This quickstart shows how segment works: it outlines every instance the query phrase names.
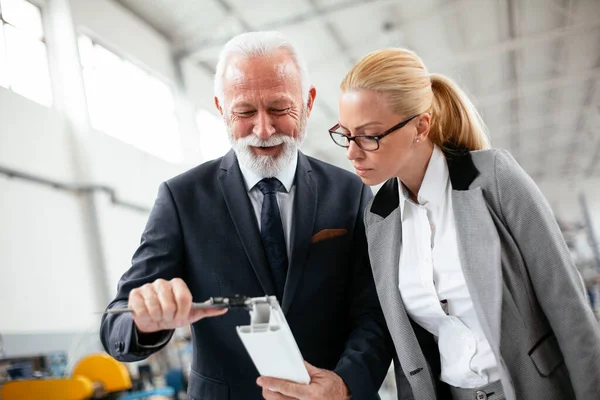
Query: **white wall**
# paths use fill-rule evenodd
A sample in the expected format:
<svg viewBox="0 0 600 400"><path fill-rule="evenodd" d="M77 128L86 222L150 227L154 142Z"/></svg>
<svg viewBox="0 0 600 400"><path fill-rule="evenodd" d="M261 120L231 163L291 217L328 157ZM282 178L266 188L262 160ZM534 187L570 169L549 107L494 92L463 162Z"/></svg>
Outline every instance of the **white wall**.
<svg viewBox="0 0 600 400"><path fill-rule="evenodd" d="M8 354L32 351L56 350L56 342L25 347L17 338L36 333L41 341L57 332L74 334L96 329L100 317L94 313L105 308L94 294L98 286L108 287L111 295L115 292L118 277L127 269L147 218L147 214L112 204L105 194L95 194L92 208L78 195L18 179L10 179L0 175L0 305L0 332L19 348L6 348ZM58 111L41 106L0 87L0 166L66 183L74 183L75 178L81 179L80 183L101 184L113 188L122 200L148 208L152 206L159 183L185 170L190 165L175 165L153 157L102 133L90 129L85 132L71 132L71 126ZM167 41L110 0L71 0L72 11L77 31L89 34L99 42L142 65L175 86L175 76ZM76 145L87 155L85 176L78 173L72 156ZM99 265L105 270L106 282L99 282L97 278ZM97 256L90 249L90 237L101 251ZM91 218L97 221L97 225L86 223Z"/></svg>
<svg viewBox="0 0 600 400"><path fill-rule="evenodd" d="M3 166L9 167L40 175L52 179L69 179L73 176L70 167L69 138L64 120L61 115L52 109L46 108L0 86L0 161Z"/></svg>
<svg viewBox="0 0 600 400"><path fill-rule="evenodd" d="M197 66L196 63L190 60L184 60L181 64L182 73L186 88L186 94L195 107L205 109L216 113L216 109L214 103L213 76L206 71Z"/></svg>
<svg viewBox="0 0 600 400"><path fill-rule="evenodd" d="M0 332L4 334L11 333L37 333L87 330L94 326L92 311L99 311L90 290L94 283L89 273L90 261L79 239L84 236L78 198L67 193L16 180L0 177L0 218L2 225L0 232L0 266L2 271L0 283Z"/></svg>
<svg viewBox="0 0 600 400"><path fill-rule="evenodd" d="M90 153L91 157L91 166L97 182L115 189L120 200L142 206L150 209L156 196L158 186L161 182L182 172L186 167L171 164L151 156L100 132L93 132L87 143L94 151ZM107 285L112 296L115 292L117 280L130 265L131 256L139 243L141 233L147 219L147 214L122 207L113 205L107 195L99 195L97 199L96 213L100 239L103 248L104 260L108 280Z"/></svg>

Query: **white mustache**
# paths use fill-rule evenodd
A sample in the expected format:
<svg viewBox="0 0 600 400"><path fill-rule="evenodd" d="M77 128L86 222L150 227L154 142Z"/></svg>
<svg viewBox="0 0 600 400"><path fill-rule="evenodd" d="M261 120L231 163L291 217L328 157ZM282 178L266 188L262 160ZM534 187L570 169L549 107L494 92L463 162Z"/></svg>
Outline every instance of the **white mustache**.
<svg viewBox="0 0 600 400"><path fill-rule="evenodd" d="M294 144L294 139L287 135L279 134L275 134L265 140L259 138L254 135L249 135L245 137L238 139L237 142L238 145L246 146L259 147L271 147L280 145L285 143Z"/></svg>

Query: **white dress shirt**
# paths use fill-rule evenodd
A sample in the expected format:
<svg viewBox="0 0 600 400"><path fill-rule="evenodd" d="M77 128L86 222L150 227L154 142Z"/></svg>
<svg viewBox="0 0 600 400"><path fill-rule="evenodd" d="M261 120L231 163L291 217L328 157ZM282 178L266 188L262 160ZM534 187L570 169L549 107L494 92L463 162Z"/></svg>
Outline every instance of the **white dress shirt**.
<svg viewBox="0 0 600 400"><path fill-rule="evenodd" d="M402 222L402 242L399 266L399 288L404 305L411 318L434 336L438 344L441 358L441 380L453 386L463 388L475 388L500 379L496 360L479 322L465 280L459 257L455 223L452 205L452 191L446 159L441 150L435 146L418 195L418 205L412 201L405 186L399 181Z"/></svg>
<svg viewBox="0 0 600 400"><path fill-rule="evenodd" d="M284 186L286 192L278 191L276 195L283 227L288 259L288 264L291 259L292 227L293 208L295 193L295 188L294 179L297 167L298 157L296 152L292 162L281 171L276 177ZM252 204L258 224L259 230L261 229L261 213L264 196L256 185L264 177L255 173L240 165L241 170L248 195Z"/></svg>

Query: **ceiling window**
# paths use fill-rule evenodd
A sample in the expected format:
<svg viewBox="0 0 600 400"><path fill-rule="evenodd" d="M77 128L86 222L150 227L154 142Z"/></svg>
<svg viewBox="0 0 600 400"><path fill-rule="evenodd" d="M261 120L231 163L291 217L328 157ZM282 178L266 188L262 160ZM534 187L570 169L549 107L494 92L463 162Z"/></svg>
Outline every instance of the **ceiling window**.
<svg viewBox="0 0 600 400"><path fill-rule="evenodd" d="M147 72L142 68L108 50L88 37L81 34L79 38L79 48L84 82L91 124L97 130L101 131L152 155L173 163L181 162L183 157L178 123L176 118L174 97L171 89L167 83Z"/></svg>
<svg viewBox="0 0 600 400"><path fill-rule="evenodd" d="M224 155L229 151L231 147L226 130L223 119L212 113L203 109L199 109L196 114L196 119L197 125L200 135L200 149L203 162L215 159Z"/></svg>
<svg viewBox="0 0 600 400"><path fill-rule="evenodd" d="M52 100L51 84L49 73L47 52L40 9L33 4L25 0L0 0L0 85L41 104L47 106L51 106Z"/></svg>

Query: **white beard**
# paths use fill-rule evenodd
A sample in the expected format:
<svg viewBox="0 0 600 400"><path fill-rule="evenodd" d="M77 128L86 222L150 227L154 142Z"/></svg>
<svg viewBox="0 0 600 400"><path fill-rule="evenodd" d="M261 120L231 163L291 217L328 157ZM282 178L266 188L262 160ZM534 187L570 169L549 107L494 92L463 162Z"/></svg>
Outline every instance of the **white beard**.
<svg viewBox="0 0 600 400"><path fill-rule="evenodd" d="M269 139L265 140L260 139L252 134L237 140L234 139L232 130L229 124L226 123L229 140L241 166L248 169L254 173L266 178L275 177L286 167L292 162L297 155L297 151L304 140L306 136L307 114L307 110L303 110L299 126L299 135L295 139L287 135L280 133L273 134ZM276 156L260 155L256 155L250 147L268 147L282 145L282 151Z"/></svg>

